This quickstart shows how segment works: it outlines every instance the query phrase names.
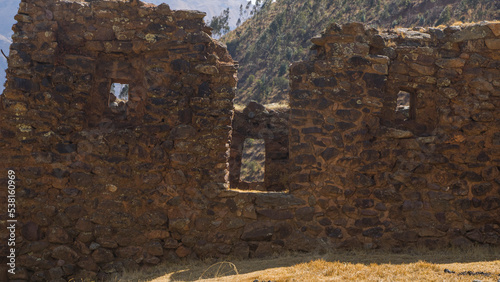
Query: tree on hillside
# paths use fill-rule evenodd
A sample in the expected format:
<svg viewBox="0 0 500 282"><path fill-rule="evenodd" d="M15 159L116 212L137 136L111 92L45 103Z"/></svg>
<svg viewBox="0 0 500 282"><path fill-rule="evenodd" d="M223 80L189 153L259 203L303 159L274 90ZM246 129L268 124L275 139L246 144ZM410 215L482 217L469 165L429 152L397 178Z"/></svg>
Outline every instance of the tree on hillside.
<svg viewBox="0 0 500 282"><path fill-rule="evenodd" d="M125 84L120 91L119 98L123 100L128 100L129 96L129 84Z"/></svg>
<svg viewBox="0 0 500 282"><path fill-rule="evenodd" d="M248 1L246 6L245 9L245 13L248 17L248 11L250 10L252 2L250 1Z"/></svg>
<svg viewBox="0 0 500 282"><path fill-rule="evenodd" d="M250 14L255 14L259 11L261 3L261 0L256 0L256 2L253 8L253 13Z"/></svg>
<svg viewBox="0 0 500 282"><path fill-rule="evenodd" d="M254 15L255 10L256 12L257 7L256 5L252 5L252 1L248 1L246 5L244 7L242 3L240 6L239 13L239 17L236 25L238 26L242 24L241 23L248 19L250 15L251 16ZM259 4L261 0L259 0L255 3ZM273 0L266 0L270 2Z"/></svg>
<svg viewBox="0 0 500 282"><path fill-rule="evenodd" d="M261 8L264 9L268 8L272 2L272 0L263 0L262 3L262 4Z"/></svg>
<svg viewBox="0 0 500 282"><path fill-rule="evenodd" d="M227 9L223 10L219 16L213 16L211 21L207 24L213 29L213 34L220 37L230 31L229 22L229 17L230 11L228 7Z"/></svg>

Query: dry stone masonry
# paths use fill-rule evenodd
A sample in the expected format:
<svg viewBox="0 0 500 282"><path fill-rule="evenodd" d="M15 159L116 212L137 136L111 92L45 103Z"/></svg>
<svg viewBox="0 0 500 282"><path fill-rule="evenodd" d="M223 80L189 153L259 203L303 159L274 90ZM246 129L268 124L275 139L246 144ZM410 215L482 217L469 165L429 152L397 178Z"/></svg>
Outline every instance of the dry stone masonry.
<svg viewBox="0 0 500 282"><path fill-rule="evenodd" d="M289 111L286 109L267 109L266 107L255 102L250 102L242 112L236 111L233 119L231 149L231 153L229 161L230 171L229 179L231 187L237 187L242 190L283 191L287 189L287 184L289 172L288 159L289 159L288 144L288 121ZM242 161L244 142L247 138L260 139L265 142L265 160L264 183L240 181L240 173ZM261 188L257 188L260 184Z"/></svg>
<svg viewBox="0 0 500 282"><path fill-rule="evenodd" d="M23 0L20 5L9 61L6 89L2 97L0 150L2 171L14 169L18 177L18 218L21 227L18 236L18 273L10 279L26 279L30 276L32 281L62 281L71 277L104 277L108 274L142 265L156 265L164 258L189 256L193 242L183 235L192 232L196 213L212 214L208 199L216 196L218 191L227 189L227 159L229 152L227 144L230 136L236 67L226 50L210 37L210 31L203 22L204 13L189 11L171 11L167 5L153 6L134 1L37 1ZM110 107L110 87L113 82L129 84L129 101L119 109ZM7 196L6 189L2 189L2 207ZM1 244L3 259L7 249L6 244ZM231 248L220 241L224 253ZM2 183L6 183L7 173L2 173Z"/></svg>
<svg viewBox="0 0 500 282"><path fill-rule="evenodd" d="M311 39L317 54L309 60L291 65L290 128L291 195L309 195L308 203L314 210L314 221L305 227L313 237L327 235L334 244L355 246L361 244L372 247L401 247L415 244L431 247L469 244L473 242L500 244L500 90L500 23L484 23L461 27L417 29L399 29L382 33L357 23L340 26L333 23L322 36ZM407 114L396 109L399 92L409 93L409 108Z"/></svg>
<svg viewBox="0 0 500 282"><path fill-rule="evenodd" d="M475 242L500 245L500 128L499 115L500 79L500 23L487 23L443 29L399 30L381 33L360 24L332 25L322 36L313 39L316 55L308 61L292 64L289 125L284 125L284 117L253 103L235 116L233 106L237 66L223 47L213 40L200 12L170 10L167 5L154 6L137 1L73 0L23 0L20 5L9 61L6 89L0 99L0 183L7 183L7 169L16 170L18 202L16 240L17 272L8 279L26 281L78 281L84 278L108 279L125 269L132 270L182 258L263 257L288 250L299 251L345 247L388 248L462 246ZM254 135L266 141L267 166L282 164L268 175L269 190L283 190L287 192L246 192L230 189L230 178L234 184L233 166L243 139ZM112 83L129 84L129 100L114 104L110 91ZM8 251L6 244L0 244L2 268ZM7 189L0 189L1 207L6 207ZM396 112L400 93L405 93L409 108L400 101ZM0 240L7 242L7 229L2 227ZM6 213L1 213L1 223L6 223Z"/></svg>

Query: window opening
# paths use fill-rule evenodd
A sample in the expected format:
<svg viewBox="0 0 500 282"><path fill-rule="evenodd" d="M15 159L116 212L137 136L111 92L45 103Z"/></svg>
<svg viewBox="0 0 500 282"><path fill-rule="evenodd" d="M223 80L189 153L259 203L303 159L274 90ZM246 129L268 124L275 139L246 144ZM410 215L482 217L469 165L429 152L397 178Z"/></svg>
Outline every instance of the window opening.
<svg viewBox="0 0 500 282"><path fill-rule="evenodd" d="M265 161L266 157L265 150L265 141L262 139L257 139L247 138L244 143L242 155L240 174L240 181L251 183L263 183L265 175Z"/></svg>
<svg viewBox="0 0 500 282"><path fill-rule="evenodd" d="M397 95L396 109L394 110L398 113L400 113L405 117L405 121L406 120L413 118L412 114L411 113L411 94L408 92L404 91L400 91Z"/></svg>
<svg viewBox="0 0 500 282"><path fill-rule="evenodd" d="M129 98L129 84L113 83L111 85L110 93L113 94L116 98L116 100L127 102Z"/></svg>
<svg viewBox="0 0 500 282"><path fill-rule="evenodd" d="M111 85L109 92L109 106L113 112L120 112L125 111L125 107L127 102L128 102L129 96L129 84L125 84L114 82Z"/></svg>

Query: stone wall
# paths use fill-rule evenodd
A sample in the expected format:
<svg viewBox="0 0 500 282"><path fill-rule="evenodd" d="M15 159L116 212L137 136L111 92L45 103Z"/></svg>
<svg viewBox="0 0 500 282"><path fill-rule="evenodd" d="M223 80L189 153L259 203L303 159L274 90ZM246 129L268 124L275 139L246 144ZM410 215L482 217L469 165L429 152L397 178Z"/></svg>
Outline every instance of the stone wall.
<svg viewBox="0 0 500 282"><path fill-rule="evenodd" d="M6 89L1 97L0 128L1 183L7 183L7 169L15 170L17 179L16 274L8 277L13 280L62 281L84 278L107 279L120 272L186 258L225 257L242 258L267 256L287 250L306 251L344 247L384 248L461 246L476 242L498 245L500 228L499 149L499 24L482 24L470 27L379 33L357 24L330 27L322 37L313 39L318 54L309 61L297 63L291 67L290 164L289 192L249 193L229 189L229 162L236 66L223 47L210 38L202 13L170 10L167 5L149 6L137 1L92 1L22 0L10 54ZM109 89L112 82L130 84L129 101L118 107L110 107ZM395 110L399 91L411 93L409 116ZM1 243L1 265L5 268L7 245ZM7 191L0 189L0 205L6 207ZM7 242L7 228L0 229L0 240ZM7 213L1 212L1 223L6 223Z"/></svg>
<svg viewBox="0 0 500 282"><path fill-rule="evenodd" d="M317 203L311 206L319 214L310 224L324 226L326 235L356 244L361 243L370 246L404 247L416 244L430 247L467 244L473 242L500 244L500 92L500 23L486 23L463 27L416 29L399 29L381 33L357 23L340 26L333 23L321 36L312 39L316 53L310 60L291 65L290 126L291 194L310 193ZM410 94L410 107L408 116L395 109L399 90Z"/></svg>
<svg viewBox="0 0 500 282"><path fill-rule="evenodd" d="M288 169L288 159L289 155L288 148L288 119L289 113L287 109L271 110L255 102L250 102L242 112L236 111L233 120L232 129L233 127L232 135L231 150L229 162L230 167L229 171L230 187L246 190L283 191L287 189ZM265 164L264 183L253 182L251 183L240 181L240 172L241 168L244 143L246 138L259 139L265 140ZM262 188L258 188L259 184Z"/></svg>
<svg viewBox="0 0 500 282"><path fill-rule="evenodd" d="M59 281L63 278L101 276L130 267L157 264L166 257L183 257L192 252L180 241L193 224L194 215L207 208L206 194L211 198L217 191L227 189L229 143L234 95L236 66L225 49L210 37L210 30L203 22L204 13L192 11L171 11L167 5L154 6L135 1L57 1L23 0L20 5L9 61L6 89L1 97L0 124L1 183L7 184L7 169L13 169L17 174L18 265L21 269L10 279L31 277L32 281ZM118 109L110 107L110 88L112 81L130 85L129 101ZM7 190L1 189L2 207L6 207ZM6 256L7 244L1 244L3 260ZM6 240L6 229L2 228L2 240Z"/></svg>

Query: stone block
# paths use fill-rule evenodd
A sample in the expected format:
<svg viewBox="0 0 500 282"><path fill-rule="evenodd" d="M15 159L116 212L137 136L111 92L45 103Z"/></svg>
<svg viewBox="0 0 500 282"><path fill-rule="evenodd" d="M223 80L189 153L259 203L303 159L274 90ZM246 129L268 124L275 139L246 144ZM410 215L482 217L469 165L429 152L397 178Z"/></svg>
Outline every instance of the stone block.
<svg viewBox="0 0 500 282"><path fill-rule="evenodd" d="M465 63L465 60L458 58L454 58L450 59L440 59L436 61L436 65L441 68L460 68L464 67Z"/></svg>
<svg viewBox="0 0 500 282"><path fill-rule="evenodd" d="M427 66L414 63L410 63L409 65L411 69L415 71L419 74L421 75L432 76L435 74L436 70L435 68L431 66Z"/></svg>
<svg viewBox="0 0 500 282"><path fill-rule="evenodd" d="M298 220L307 221L311 221L313 218L315 210L313 207L302 207L304 208L300 208L295 211L295 216Z"/></svg>
<svg viewBox="0 0 500 282"><path fill-rule="evenodd" d="M373 227L375 228L370 228L363 231L362 234L363 236L373 238L380 238L384 235L383 228L379 227Z"/></svg>
<svg viewBox="0 0 500 282"><path fill-rule="evenodd" d="M485 38L489 36L493 35L492 31L488 26L484 25L472 25L474 26L469 26L465 28L464 29L454 33L450 36L450 41L453 42L460 42L479 39Z"/></svg>
<svg viewBox="0 0 500 282"><path fill-rule="evenodd" d="M66 246L58 246L52 250L52 254L51 256L56 259L64 260L67 263L74 263L79 257L77 253L72 249Z"/></svg>
<svg viewBox="0 0 500 282"><path fill-rule="evenodd" d="M21 231L21 235L22 235L24 239L31 241L37 241L39 238L39 227L36 223L32 222L28 222L22 227Z"/></svg>

